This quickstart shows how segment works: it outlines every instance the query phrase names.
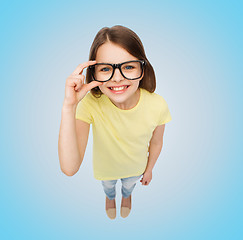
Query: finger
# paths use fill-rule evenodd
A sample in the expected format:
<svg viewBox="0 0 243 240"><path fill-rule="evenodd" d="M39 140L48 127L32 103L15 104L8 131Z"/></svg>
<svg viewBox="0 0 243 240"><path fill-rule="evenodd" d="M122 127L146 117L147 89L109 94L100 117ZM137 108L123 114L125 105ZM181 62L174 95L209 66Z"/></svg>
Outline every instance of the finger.
<svg viewBox="0 0 243 240"><path fill-rule="evenodd" d="M69 86L72 86L77 83L81 80L83 82L84 82L85 76L83 75L70 75L67 79L66 81Z"/></svg>
<svg viewBox="0 0 243 240"><path fill-rule="evenodd" d="M73 79L73 81L75 84L75 88L81 87L81 85L82 85L84 80L80 78L78 79Z"/></svg>
<svg viewBox="0 0 243 240"><path fill-rule="evenodd" d="M83 84L83 83L82 79L77 79L75 88L74 88L76 91L80 89Z"/></svg>
<svg viewBox="0 0 243 240"><path fill-rule="evenodd" d="M70 76L67 80L67 85L73 87L81 87L83 85L85 80L85 76L83 75L77 75L74 77L75 76ZM80 77L75 77L78 76Z"/></svg>
<svg viewBox="0 0 243 240"><path fill-rule="evenodd" d="M78 67L74 70L72 74L75 75L84 73L83 72L84 68L85 68L96 63L95 59L94 61L90 61L86 62L83 63L78 65Z"/></svg>
<svg viewBox="0 0 243 240"><path fill-rule="evenodd" d="M86 87L87 87L87 91L89 91L93 88L99 86L103 84L103 82L91 81L93 82L88 83Z"/></svg>
<svg viewBox="0 0 243 240"><path fill-rule="evenodd" d="M76 75L71 74L69 78L74 79L79 79L84 78L85 80L85 76L83 75L78 75L80 74Z"/></svg>
<svg viewBox="0 0 243 240"><path fill-rule="evenodd" d="M143 183L145 184L143 185L147 185L149 181L145 179L144 179Z"/></svg>

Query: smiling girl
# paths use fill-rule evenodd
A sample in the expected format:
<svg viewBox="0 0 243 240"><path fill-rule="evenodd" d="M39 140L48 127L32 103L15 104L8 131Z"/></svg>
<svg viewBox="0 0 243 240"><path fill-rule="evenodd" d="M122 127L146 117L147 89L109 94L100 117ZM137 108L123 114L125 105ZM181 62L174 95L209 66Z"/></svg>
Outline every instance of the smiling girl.
<svg viewBox="0 0 243 240"><path fill-rule="evenodd" d="M163 97L155 93L156 80L153 68L146 56L143 45L139 37L131 29L118 25L110 28L104 27L96 35L90 50L89 61L79 65L66 80L65 92L59 136L58 147L59 158L61 169L68 176L74 175L79 169L83 160L89 135L90 124L92 124L93 136L93 170L95 179L100 180L106 195L106 212L109 218L114 219L116 215L116 182L120 179L122 183L122 197L120 213L123 218L127 217L131 210L131 195L138 180L142 177L140 182L147 187L152 178L152 170L160 154L162 147L165 124L171 121L171 115L166 102ZM82 71L87 67L86 82Z"/></svg>

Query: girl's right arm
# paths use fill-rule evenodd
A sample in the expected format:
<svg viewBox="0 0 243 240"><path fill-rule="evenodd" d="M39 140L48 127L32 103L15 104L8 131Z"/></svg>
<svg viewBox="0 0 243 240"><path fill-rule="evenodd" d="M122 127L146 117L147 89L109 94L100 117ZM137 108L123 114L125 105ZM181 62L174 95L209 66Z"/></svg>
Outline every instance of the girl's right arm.
<svg viewBox="0 0 243 240"><path fill-rule="evenodd" d="M91 89L100 85L103 83L93 81L88 84L84 84L85 77L82 73L84 68L96 63L95 61L89 61L79 65L72 74L68 77L66 81L65 92L65 96L62 110L60 127L58 145L58 153L59 157L60 165L62 172L69 176L74 175L78 170L83 160L85 149L81 149L87 144L79 144L78 139L82 139L87 140L88 136L86 136L88 133L87 129L84 130L84 136L78 136L77 135L75 114L76 116L76 108L78 104ZM87 125L82 125L87 128Z"/></svg>

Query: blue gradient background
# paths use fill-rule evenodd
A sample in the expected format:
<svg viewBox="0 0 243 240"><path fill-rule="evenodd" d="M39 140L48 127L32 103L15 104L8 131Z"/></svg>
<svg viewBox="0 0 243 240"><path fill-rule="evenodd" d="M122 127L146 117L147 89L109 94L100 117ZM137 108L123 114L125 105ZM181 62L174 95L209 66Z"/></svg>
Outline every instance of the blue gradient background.
<svg viewBox="0 0 243 240"><path fill-rule="evenodd" d="M243 239L242 140L242 28L242 1L123 1L110 1L0 1L1 45L1 135L0 234L0 239L169 239L204 239ZM117 24L127 26L136 32L143 42L147 56L155 70L157 78L157 87L155 92L164 97L168 104L173 120L165 126L164 145L153 171L153 178L149 186L143 186L138 182L133 194L132 211L127 219L120 218L121 182L117 181L117 199L118 215L115 220L110 220L105 213L105 196L100 182L93 178L92 165L92 127L84 161L78 173L72 177L65 176L60 169L58 155L58 138L66 78L79 64L88 60L90 46L98 30L105 26L110 27Z"/></svg>

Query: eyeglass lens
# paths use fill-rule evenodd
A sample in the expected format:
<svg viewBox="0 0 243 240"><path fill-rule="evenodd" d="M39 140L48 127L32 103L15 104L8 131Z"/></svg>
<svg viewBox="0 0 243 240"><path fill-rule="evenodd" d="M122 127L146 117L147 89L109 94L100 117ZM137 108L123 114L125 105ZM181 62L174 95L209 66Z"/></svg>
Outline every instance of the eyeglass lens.
<svg viewBox="0 0 243 240"><path fill-rule="evenodd" d="M130 63L125 63L121 65L121 70L124 76L127 78L131 79L138 78L140 77L142 73L142 69L141 64L140 62L128 62ZM95 65L93 71L94 77L96 80L103 81L107 81L111 76L113 71L113 67L111 65L103 64L98 64L100 65Z"/></svg>

